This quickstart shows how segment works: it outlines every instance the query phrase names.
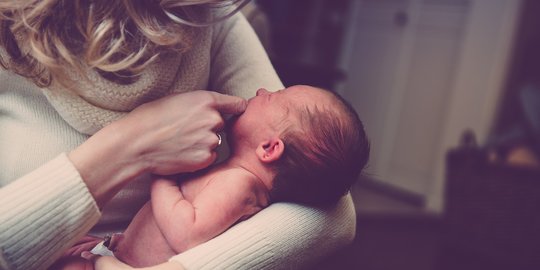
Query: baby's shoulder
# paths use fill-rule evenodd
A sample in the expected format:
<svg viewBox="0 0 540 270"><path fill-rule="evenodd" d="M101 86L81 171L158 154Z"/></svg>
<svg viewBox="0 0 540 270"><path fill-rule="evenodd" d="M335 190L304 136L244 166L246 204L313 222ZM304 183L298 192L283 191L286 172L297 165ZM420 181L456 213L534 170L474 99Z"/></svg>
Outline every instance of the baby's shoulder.
<svg viewBox="0 0 540 270"><path fill-rule="evenodd" d="M256 184L254 175L240 168L231 168L219 172L212 176L211 181L215 183L228 184L234 187L239 188L243 187L248 188L251 186Z"/></svg>
<svg viewBox="0 0 540 270"><path fill-rule="evenodd" d="M220 190L225 193L230 193L230 195L234 196L238 199L243 200L243 204L254 204L258 205L265 204L266 200L259 197L266 197L261 190L265 188L261 187L261 182L252 174L240 168L231 168L223 171L213 177L211 181L211 185L220 186Z"/></svg>

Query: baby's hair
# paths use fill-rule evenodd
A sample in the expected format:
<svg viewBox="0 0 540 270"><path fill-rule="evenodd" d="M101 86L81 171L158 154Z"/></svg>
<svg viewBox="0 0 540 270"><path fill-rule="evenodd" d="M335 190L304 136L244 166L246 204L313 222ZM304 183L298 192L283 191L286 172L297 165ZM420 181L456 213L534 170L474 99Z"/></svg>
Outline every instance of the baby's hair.
<svg viewBox="0 0 540 270"><path fill-rule="evenodd" d="M334 101L331 108L304 108L299 110L300 122L299 126L291 126L283 132L282 137L285 147L283 155L275 164L276 177L274 179L274 185L270 196L273 201L287 201L311 204L322 204L335 202L348 191L368 162L369 154L369 143L363 125L353 107L337 94L330 91Z"/></svg>
<svg viewBox="0 0 540 270"><path fill-rule="evenodd" d="M0 64L5 68L30 79L39 86L44 87L49 86L54 79L64 84L68 78L64 70L72 70L83 75L88 68L122 77L137 75L162 52L173 51L183 52L189 49L195 36L194 26L206 26L231 16L250 0L2 0L0 4L0 45L4 50L0 58ZM211 21L195 21L204 9L229 5L237 5L231 12Z"/></svg>

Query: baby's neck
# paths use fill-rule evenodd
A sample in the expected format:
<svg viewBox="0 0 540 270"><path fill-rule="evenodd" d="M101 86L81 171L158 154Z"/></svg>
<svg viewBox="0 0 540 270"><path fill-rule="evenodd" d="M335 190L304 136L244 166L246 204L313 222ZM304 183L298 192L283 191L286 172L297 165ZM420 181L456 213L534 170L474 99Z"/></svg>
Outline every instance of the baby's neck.
<svg viewBox="0 0 540 270"><path fill-rule="evenodd" d="M251 175L265 186L268 191L270 191L272 187L273 176L270 170L256 160L251 160L247 158L236 156L231 156L228 160L219 165L216 169L219 170L237 169L242 170L246 173Z"/></svg>

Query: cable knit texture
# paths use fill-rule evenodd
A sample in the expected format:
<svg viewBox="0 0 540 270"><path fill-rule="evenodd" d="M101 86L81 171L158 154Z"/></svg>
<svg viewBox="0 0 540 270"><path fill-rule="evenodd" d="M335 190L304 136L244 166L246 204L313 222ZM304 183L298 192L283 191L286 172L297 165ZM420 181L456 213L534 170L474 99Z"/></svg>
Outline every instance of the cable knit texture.
<svg viewBox="0 0 540 270"><path fill-rule="evenodd" d="M260 86L274 91L283 87L254 33L242 16L238 14L224 22L200 30L199 37L190 51L182 55L165 55L157 62L146 69L137 82L127 85L121 85L102 78L96 73L88 74L93 83L88 84L77 78L72 78L81 84L75 89L67 90L54 85L49 89L40 89L27 80L6 71L0 72L0 269L45 269L93 226L92 233L101 234L121 231L148 197L148 177L142 176L119 192L104 209L100 212L80 176L65 154L85 141L89 135L143 103L171 93L202 89L212 90L247 98L253 96ZM275 204L212 240L173 258L189 269L269 269L292 268L306 264L348 242L354 237L354 211L349 195L337 205L324 209L316 209L290 204Z"/></svg>
<svg viewBox="0 0 540 270"><path fill-rule="evenodd" d="M14 269L39 269L43 265L48 265L54 263L54 258L47 256L47 252L41 252L49 249L64 250L69 247L69 237L82 237L100 217L99 212L95 203L75 168L71 164L64 153L55 159L20 179L0 189L0 196L4 204L0 208L0 216L2 220L2 231L0 240L3 248L3 257ZM58 181L45 181L51 178ZM9 247L18 246L21 248L15 249ZM26 246L19 246L22 242ZM58 190L65 191L60 194ZM24 193L19 191L24 189Z"/></svg>
<svg viewBox="0 0 540 270"><path fill-rule="evenodd" d="M104 78L96 70L90 70L87 75L89 80L74 72L66 71L70 78L72 87L68 89L55 82L49 89L42 89L49 101L58 112L72 127L85 134L93 134L108 124L121 117L141 104L151 101L172 93L179 93L196 89L205 89L208 80L209 68L208 64L212 33L211 28L202 29L196 28L197 38L193 41L197 48L190 50L183 54L171 52L160 55L157 60L150 64L134 82L129 84L120 84ZM205 20L210 20L210 16L203 16Z"/></svg>

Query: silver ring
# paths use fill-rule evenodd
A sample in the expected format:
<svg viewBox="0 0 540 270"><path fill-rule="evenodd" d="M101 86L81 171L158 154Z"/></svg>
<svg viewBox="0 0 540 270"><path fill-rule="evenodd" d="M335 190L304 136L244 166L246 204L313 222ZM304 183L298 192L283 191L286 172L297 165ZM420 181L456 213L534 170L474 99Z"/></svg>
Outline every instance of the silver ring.
<svg viewBox="0 0 540 270"><path fill-rule="evenodd" d="M222 138L220 134L218 133L216 133L217 137L218 137L218 141L217 146L218 148L222 143Z"/></svg>

